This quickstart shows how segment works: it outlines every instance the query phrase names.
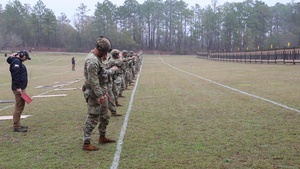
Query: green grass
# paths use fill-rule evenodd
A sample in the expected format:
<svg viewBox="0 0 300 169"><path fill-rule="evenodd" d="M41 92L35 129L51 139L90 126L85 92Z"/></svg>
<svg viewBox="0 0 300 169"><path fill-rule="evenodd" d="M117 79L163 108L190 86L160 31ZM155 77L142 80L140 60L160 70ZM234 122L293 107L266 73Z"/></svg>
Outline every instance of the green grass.
<svg viewBox="0 0 300 169"><path fill-rule="evenodd" d="M300 118L298 113L255 98L250 97L217 85L172 68L163 63L160 58L170 65L193 74L288 106L300 110L300 93L299 86L300 82L299 65L252 64L210 61L200 59L190 56L153 56L144 56L143 68L139 80L123 143L119 164L119 168L154 168L185 168L189 169L200 168L300 168ZM36 53L36 56L32 55L33 60L25 62L30 73L29 87L26 92L32 96L44 93L51 94L69 94L65 97L47 98L34 98L32 103L26 106L23 114L29 114L33 116L22 120L23 125L29 125L29 131L25 134L12 132L12 120L0 121L0 168L8 169L13 168L110 168L116 151L116 144L106 145L99 145L100 150L96 152L85 152L81 150L82 143L83 127L86 116L86 106L80 90L64 91L55 91L51 88L36 89L37 86L55 85L55 82L68 82L83 78L83 62L86 54ZM0 57L0 64L0 100L13 99L13 95L10 89L10 77L7 64L2 64L6 58ZM110 138L118 139L124 121L124 117L111 117L107 135ZM131 90L124 91L125 98L119 98L124 107L117 107L119 112L125 115L128 105L133 86L129 86ZM76 71L71 71L71 59L72 55L76 55ZM0 115L12 115L13 107L0 111ZM98 133L95 128L92 137L93 144L97 142ZM82 81L65 86L81 88ZM12 104L0 104L1 109Z"/></svg>

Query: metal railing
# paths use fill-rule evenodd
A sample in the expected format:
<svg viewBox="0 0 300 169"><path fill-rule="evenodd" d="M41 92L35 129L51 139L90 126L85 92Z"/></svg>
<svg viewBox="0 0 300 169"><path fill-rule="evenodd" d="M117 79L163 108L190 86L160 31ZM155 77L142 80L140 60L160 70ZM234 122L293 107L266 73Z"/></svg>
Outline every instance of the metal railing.
<svg viewBox="0 0 300 169"><path fill-rule="evenodd" d="M300 63L300 48L286 48L282 49L266 50L254 51L234 52L226 52L222 53L220 52L208 53L207 55L207 59L212 60L222 61L237 62L243 62L248 63L246 62L253 63L284 63L282 64L290 63L297 64L295 63Z"/></svg>

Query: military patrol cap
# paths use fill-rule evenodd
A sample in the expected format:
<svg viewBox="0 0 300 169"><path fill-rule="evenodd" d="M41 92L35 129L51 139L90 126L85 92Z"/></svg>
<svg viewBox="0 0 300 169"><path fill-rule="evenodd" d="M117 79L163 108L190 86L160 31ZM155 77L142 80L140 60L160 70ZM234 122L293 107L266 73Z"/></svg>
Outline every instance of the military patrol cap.
<svg viewBox="0 0 300 169"><path fill-rule="evenodd" d="M117 49L113 49L111 52L111 55L114 56L120 53L121 52Z"/></svg>
<svg viewBox="0 0 300 169"><path fill-rule="evenodd" d="M96 48L101 51L106 52L110 52L111 50L111 45L112 47L110 40L108 38L101 36L98 38L97 37L96 44Z"/></svg>

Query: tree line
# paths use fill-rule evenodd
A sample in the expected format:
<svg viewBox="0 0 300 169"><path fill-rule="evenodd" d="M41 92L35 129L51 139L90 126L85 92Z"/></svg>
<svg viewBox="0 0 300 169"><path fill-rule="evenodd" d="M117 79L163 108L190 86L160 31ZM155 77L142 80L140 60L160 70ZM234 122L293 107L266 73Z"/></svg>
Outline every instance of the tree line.
<svg viewBox="0 0 300 169"><path fill-rule="evenodd" d="M95 4L96 8L92 16L88 15L88 10L85 4L81 3L76 10L72 24L69 18L63 13L59 16L55 16L54 11L46 7L42 0L38 0L34 6L15 0L5 5L4 8L0 3L0 49L7 49L19 47L26 48L61 48L67 51L84 52L93 47L97 36L102 35L109 37L113 44L113 48L132 50L142 49L149 50L170 51L175 54L189 54L201 51L231 51L263 49L286 47L294 47L300 45L300 3L293 2L285 4L277 3L273 6L269 6L263 2L258 0L246 0L242 2L226 3L218 6L218 0L211 0L211 5L201 7L198 3L190 7L183 0L146 0L141 5L135 0L125 0L123 6L118 6L107 0Z"/></svg>

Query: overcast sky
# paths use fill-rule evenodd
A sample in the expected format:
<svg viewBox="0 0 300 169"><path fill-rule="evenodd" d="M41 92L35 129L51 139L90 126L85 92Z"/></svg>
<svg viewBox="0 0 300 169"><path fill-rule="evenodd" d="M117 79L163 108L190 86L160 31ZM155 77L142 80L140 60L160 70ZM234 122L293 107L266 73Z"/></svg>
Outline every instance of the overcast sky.
<svg viewBox="0 0 300 169"><path fill-rule="evenodd" d="M102 4L103 0L86 0L82 1L74 0L42 0L42 1L46 6L46 8L52 9L56 16L60 16L62 12L66 14L70 20L73 20L73 17L76 12L76 10L81 3L85 4L90 11L89 14L92 15L95 9L95 5L99 2ZM194 6L196 2L203 8L204 7L211 4L211 0L183 0L190 6ZM285 4L292 2L292 0L260 0L264 2L269 6L273 6L278 2ZM24 6L24 3L30 4L31 8L34 4L35 6L38 0L19 0ZM218 0L218 5L222 5L226 2L242 2L246 0ZM125 0L109 0L115 5L119 6L123 5L123 4ZM9 2L13 2L13 0L1 0L0 3L5 9L5 5ZM139 2L138 3L142 4L145 0L136 0ZM295 3L300 1L300 0L294 0Z"/></svg>

